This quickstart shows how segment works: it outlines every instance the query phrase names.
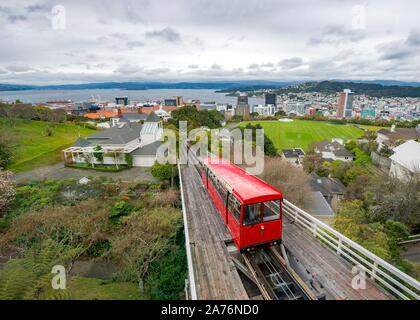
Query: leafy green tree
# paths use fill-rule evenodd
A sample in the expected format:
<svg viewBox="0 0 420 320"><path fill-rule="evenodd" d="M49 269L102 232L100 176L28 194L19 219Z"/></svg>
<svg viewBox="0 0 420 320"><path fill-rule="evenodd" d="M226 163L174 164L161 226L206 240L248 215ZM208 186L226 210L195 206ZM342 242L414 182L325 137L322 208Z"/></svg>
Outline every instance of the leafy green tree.
<svg viewBox="0 0 420 320"><path fill-rule="evenodd" d="M175 166L174 166L170 164L161 164L157 162L154 162L156 163L152 166L151 171L152 175L160 180L165 181L169 181L174 178L177 174L177 170L176 170Z"/></svg>
<svg viewBox="0 0 420 320"><path fill-rule="evenodd" d="M174 125L179 129L179 121L187 121L189 130L203 126L205 126L211 129L220 127L220 122L225 118L222 114L216 110L199 110L193 105L188 105L176 109L171 112L171 118L170 123Z"/></svg>
<svg viewBox="0 0 420 320"><path fill-rule="evenodd" d="M277 150L274 145L273 141L266 135L264 133L264 154L268 156L276 156L277 154ZM256 137L257 129L263 129L263 128L258 122L255 126L249 123L244 127L246 128L241 128L244 137L245 137L244 133L245 129L250 130L252 130L252 142L255 143L256 141Z"/></svg>
<svg viewBox="0 0 420 320"><path fill-rule="evenodd" d="M125 155L125 159L126 163L129 168L132 168L133 164L133 156L131 154L127 153Z"/></svg>
<svg viewBox="0 0 420 320"><path fill-rule="evenodd" d="M104 156L102 150L103 150L101 146L100 145L96 145L98 146L95 146L93 154L96 160L101 163L103 162Z"/></svg>
<svg viewBox="0 0 420 320"><path fill-rule="evenodd" d="M4 130L0 130L0 168L4 168L13 161L15 146L15 138L8 132Z"/></svg>
<svg viewBox="0 0 420 320"><path fill-rule="evenodd" d="M348 185L354 181L355 181L357 177L365 175L371 175L371 171L367 168L362 166L357 165L353 165L347 170L346 171L344 174L342 182L346 185Z"/></svg>

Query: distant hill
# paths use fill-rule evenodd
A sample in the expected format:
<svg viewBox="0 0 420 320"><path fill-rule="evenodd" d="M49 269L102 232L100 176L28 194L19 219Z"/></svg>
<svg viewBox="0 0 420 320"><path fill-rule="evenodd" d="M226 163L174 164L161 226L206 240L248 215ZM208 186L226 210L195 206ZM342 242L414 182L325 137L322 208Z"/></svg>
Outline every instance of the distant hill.
<svg viewBox="0 0 420 320"><path fill-rule="evenodd" d="M218 92L233 93L237 91L248 92L270 89L278 93L293 92L312 92L335 93L342 91L344 89L350 89L357 94L364 94L375 97L420 97L420 82L406 82L390 80L372 80L366 81L362 80L342 81L344 80L321 81L306 82L296 81L282 81L246 80L240 81L191 82L108 82L77 84L49 85L38 86L34 85L4 84L0 84L0 91L44 90L68 90L101 89L138 90L159 89L210 89Z"/></svg>
<svg viewBox="0 0 420 320"><path fill-rule="evenodd" d="M72 90L95 89L112 89L135 90L160 89L203 89L226 90L230 91L239 88L261 87L278 88L291 84L291 82L279 82L259 80L250 80L248 81L236 81L214 82L178 82L174 83L170 82L107 82L97 83L75 84L51 85L44 85L40 86L30 85L6 84L0 84L0 91L10 91L33 90Z"/></svg>
<svg viewBox="0 0 420 320"><path fill-rule="evenodd" d="M283 89L276 90L279 93L284 93L313 92L330 93L332 94L343 91L343 89L350 89L357 94L363 94L374 97L420 97L420 87L397 85L384 85L375 83L357 82L333 81L322 81L318 82L308 82Z"/></svg>

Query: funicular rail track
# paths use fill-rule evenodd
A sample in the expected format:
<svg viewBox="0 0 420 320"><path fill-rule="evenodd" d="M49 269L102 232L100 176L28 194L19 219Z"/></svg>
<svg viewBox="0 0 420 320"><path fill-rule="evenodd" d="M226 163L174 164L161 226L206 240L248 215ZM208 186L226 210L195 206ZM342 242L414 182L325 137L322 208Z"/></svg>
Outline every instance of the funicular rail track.
<svg viewBox="0 0 420 320"><path fill-rule="evenodd" d="M316 300L316 298L311 291L294 272L287 267L285 262L274 247L268 249L264 249L251 253L245 253L241 255L250 272L254 278L256 284L261 293L262 297L266 300Z"/></svg>

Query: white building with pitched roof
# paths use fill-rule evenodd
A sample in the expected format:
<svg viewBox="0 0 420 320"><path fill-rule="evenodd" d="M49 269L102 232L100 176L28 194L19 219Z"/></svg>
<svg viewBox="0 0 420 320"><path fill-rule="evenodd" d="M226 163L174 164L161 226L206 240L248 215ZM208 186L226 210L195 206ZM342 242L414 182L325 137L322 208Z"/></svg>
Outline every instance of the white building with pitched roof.
<svg viewBox="0 0 420 320"><path fill-rule="evenodd" d="M163 129L162 120L152 111L147 117L144 124L132 123L118 123L108 129L103 130L85 138L79 138L72 147L63 150L64 157L66 164L85 164L87 163L93 167L96 165L126 165L128 160L128 155L131 156L133 166L138 167L149 167L153 165L157 157L157 150L162 142ZM102 157L98 157L98 153L102 153Z"/></svg>
<svg viewBox="0 0 420 320"><path fill-rule="evenodd" d="M402 144L397 147L393 148L394 154L390 157L391 161L390 174L391 175L403 181L407 181L415 175L420 175L420 143L413 140L410 140Z"/></svg>

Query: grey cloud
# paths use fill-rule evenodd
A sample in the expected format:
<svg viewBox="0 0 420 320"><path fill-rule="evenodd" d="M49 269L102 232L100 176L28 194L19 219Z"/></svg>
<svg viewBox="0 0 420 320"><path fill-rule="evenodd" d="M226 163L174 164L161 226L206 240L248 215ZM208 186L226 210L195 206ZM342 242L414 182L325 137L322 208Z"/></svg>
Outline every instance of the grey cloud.
<svg viewBox="0 0 420 320"><path fill-rule="evenodd" d="M294 57L292 58L284 59L279 62L278 61L278 66L282 67L284 69L291 69L299 67L303 65L304 63L301 57Z"/></svg>
<svg viewBox="0 0 420 320"><path fill-rule="evenodd" d="M143 68L139 66L135 65L125 64L123 64L119 66L114 70L114 73L121 74L134 74L139 72L143 70Z"/></svg>
<svg viewBox="0 0 420 320"><path fill-rule="evenodd" d="M147 38L155 38L162 39L169 42L177 42L181 40L181 37L179 33L175 30L170 27L166 27L166 28L160 30L156 30L149 32L145 34Z"/></svg>
<svg viewBox="0 0 420 320"><path fill-rule="evenodd" d="M420 46L420 31L416 30L412 30L408 35L405 40L395 41L390 42L379 45L377 48L380 54L380 58L383 60L394 61L400 61L408 59L413 57L419 55L419 50L418 46Z"/></svg>
<svg viewBox="0 0 420 320"><path fill-rule="evenodd" d="M171 72L171 69L167 68L157 68L153 69L150 69L146 71L146 74L151 75L156 75L167 74Z"/></svg>
<svg viewBox="0 0 420 320"><path fill-rule="evenodd" d="M8 21L13 24L14 23L21 21L26 21L28 19L27 16L26 16L22 14L12 14L14 15L9 15L8 17Z"/></svg>
<svg viewBox="0 0 420 320"><path fill-rule="evenodd" d="M420 46L420 30L411 30L411 31L408 37L407 38L406 42L408 45L415 46Z"/></svg>
<svg viewBox="0 0 420 320"><path fill-rule="evenodd" d="M49 11L50 9L47 5L43 4L34 4L26 7L26 10L30 13L42 11Z"/></svg>
<svg viewBox="0 0 420 320"><path fill-rule="evenodd" d="M259 64L254 63L250 65L247 67L250 69L258 69L259 68Z"/></svg>
<svg viewBox="0 0 420 320"><path fill-rule="evenodd" d="M420 62L419 53L418 0L406 0L404 7L390 0L369 0L369 14L375 14L375 18L368 17L369 27L365 31L351 29L352 16L350 3L336 0L327 0L321 4L308 0L295 1L283 0L280 7L277 0L232 0L227 2L222 0L154 0L64 0L60 2L49 0L28 0L22 1L0 0L0 20L5 26L0 29L0 58L4 71L0 77L1 81L32 82L87 81L92 80L117 81L124 79L197 79L291 79L344 78L383 77L419 79ZM52 30L50 21L42 11L42 6L51 6L57 3L65 4L67 12L67 30ZM17 66L21 71L6 71L5 66ZM396 15L403 17L395 27L392 19ZM134 63L139 60L138 51L141 51L141 67ZM23 66L32 66L34 70L24 71ZM394 42L380 43L382 39L392 39ZM12 24L8 16L17 16ZM179 44L171 46L169 51L164 45ZM403 34L404 30L413 30L408 34ZM351 0L353 4L358 4L357 0Z"/></svg>
<svg viewBox="0 0 420 320"><path fill-rule="evenodd" d="M30 67L26 66L9 66L5 68L9 71L18 73L25 72L33 71L34 69Z"/></svg>
<svg viewBox="0 0 420 320"><path fill-rule="evenodd" d="M144 45L144 43L140 41L128 41L126 44L127 48L132 49L139 47L143 47Z"/></svg>
<svg viewBox="0 0 420 320"><path fill-rule="evenodd" d="M315 35L310 38L307 43L308 45L312 45L329 44L334 45L342 43L353 42L357 42L365 38L365 31L358 29L348 29L341 25L327 25Z"/></svg>
<svg viewBox="0 0 420 320"><path fill-rule="evenodd" d="M384 60L401 60L412 56L414 53L413 51L405 48L396 47L392 46L387 47L383 49L383 52L380 57Z"/></svg>

